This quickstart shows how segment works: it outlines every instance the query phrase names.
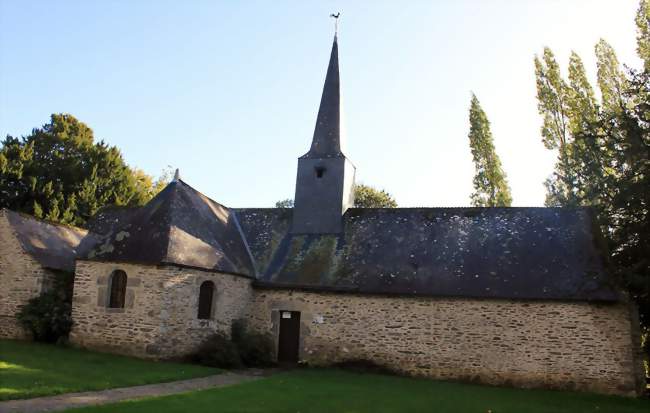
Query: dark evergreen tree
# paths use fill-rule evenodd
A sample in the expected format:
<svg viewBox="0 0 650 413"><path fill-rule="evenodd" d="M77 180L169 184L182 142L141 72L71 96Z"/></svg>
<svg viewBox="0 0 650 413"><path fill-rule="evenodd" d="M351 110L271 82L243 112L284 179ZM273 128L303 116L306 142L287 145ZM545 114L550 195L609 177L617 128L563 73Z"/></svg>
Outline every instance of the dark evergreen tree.
<svg viewBox="0 0 650 413"><path fill-rule="evenodd" d="M94 141L93 130L69 114L53 114L49 122L42 127L34 129L30 135L22 138L7 136L0 146L0 206L57 222L82 225L101 208L107 205L129 206L142 205L152 197L161 185L154 186L150 177L138 170L133 170L126 165L119 150L104 143Z"/></svg>

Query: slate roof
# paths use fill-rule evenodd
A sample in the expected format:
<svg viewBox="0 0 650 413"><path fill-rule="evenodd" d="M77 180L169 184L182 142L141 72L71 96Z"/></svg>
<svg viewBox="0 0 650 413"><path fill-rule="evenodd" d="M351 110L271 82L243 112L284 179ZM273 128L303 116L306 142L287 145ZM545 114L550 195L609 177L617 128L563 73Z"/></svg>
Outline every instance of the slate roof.
<svg viewBox="0 0 650 413"><path fill-rule="evenodd" d="M85 254L98 239L95 235L90 233L86 230L70 226L45 222L30 216L5 209L1 211L6 214L7 220L13 232L23 249L44 267L56 270L73 271L75 266L75 258L80 254Z"/></svg>
<svg viewBox="0 0 650 413"><path fill-rule="evenodd" d="M111 229L92 249L80 258L103 261L126 262L149 264L174 264L249 276L255 276L255 269L235 216L230 210L195 190L181 180L175 180L144 206L130 213L118 214L109 213L93 222L94 227Z"/></svg>
<svg viewBox="0 0 650 413"><path fill-rule="evenodd" d="M259 285L273 287L293 287L356 292L459 297L580 300L620 300L618 292L609 282L595 236L593 218L589 209L545 208L419 208L367 209L351 208L344 215L344 232L339 235L290 235L291 209L236 209L239 221L256 261L259 273Z"/></svg>
<svg viewBox="0 0 650 413"><path fill-rule="evenodd" d="M123 225L125 220L136 211L140 207L111 206L108 206L99 210L91 219L86 222L85 227L87 230L95 234L104 235L108 234L116 229L119 225Z"/></svg>
<svg viewBox="0 0 650 413"><path fill-rule="evenodd" d="M344 229L341 234L290 234L293 209L273 208L229 209L204 196L182 181L172 183L144 207L130 213L106 214L114 228L87 255L88 259L154 264L169 263L256 277L256 285L263 287L295 288L377 294L414 295L452 297L614 301L623 298L608 277L591 210L587 208L417 208L372 209L349 208L343 217Z"/></svg>
<svg viewBox="0 0 650 413"><path fill-rule="evenodd" d="M311 147L308 153L307 153L300 158L323 158L340 157L344 156L342 151L341 120L341 106L340 81L338 51L338 42L336 34L334 38L328 67L315 128Z"/></svg>

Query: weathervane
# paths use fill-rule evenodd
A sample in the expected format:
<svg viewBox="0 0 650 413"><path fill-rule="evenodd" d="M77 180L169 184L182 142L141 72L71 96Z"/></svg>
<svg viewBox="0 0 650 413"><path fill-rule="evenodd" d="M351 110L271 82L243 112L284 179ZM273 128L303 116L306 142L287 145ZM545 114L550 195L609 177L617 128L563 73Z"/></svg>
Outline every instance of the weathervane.
<svg viewBox="0 0 650 413"><path fill-rule="evenodd" d="M335 34L339 33L338 32L338 20L340 16L340 14L342 13L338 12L335 14L330 14L330 18L331 17L335 19Z"/></svg>

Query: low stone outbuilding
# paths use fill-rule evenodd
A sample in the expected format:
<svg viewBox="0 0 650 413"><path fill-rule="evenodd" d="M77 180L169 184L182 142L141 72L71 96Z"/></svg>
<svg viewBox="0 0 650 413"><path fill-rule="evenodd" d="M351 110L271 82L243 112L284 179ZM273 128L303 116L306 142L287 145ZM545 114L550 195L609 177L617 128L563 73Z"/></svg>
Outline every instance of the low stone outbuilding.
<svg viewBox="0 0 650 413"><path fill-rule="evenodd" d="M639 326L634 307L610 276L593 213L588 208L353 208L355 167L347 158L342 144L337 41L335 37L310 152L299 158L294 209L228 208L198 192L178 177L143 208L100 213L89 225L91 247L74 249L76 256L71 342L81 347L151 358L175 358L189 354L217 330L229 334L233 320L245 320L250 329L271 336L278 362L304 362L316 365L351 360L369 360L403 373L428 377L530 387L563 388L633 396L642 390ZM18 241L0 251L5 262L25 250ZM31 277L37 269L28 265L13 272ZM0 288L13 294L11 285Z"/></svg>
<svg viewBox="0 0 650 413"><path fill-rule="evenodd" d="M16 322L16 313L32 298L38 296L49 288L58 272L74 272L76 258L97 241L93 236L89 236L87 230L64 225L48 223L23 214L17 213L3 208L0 212L0 338L26 338L29 334Z"/></svg>

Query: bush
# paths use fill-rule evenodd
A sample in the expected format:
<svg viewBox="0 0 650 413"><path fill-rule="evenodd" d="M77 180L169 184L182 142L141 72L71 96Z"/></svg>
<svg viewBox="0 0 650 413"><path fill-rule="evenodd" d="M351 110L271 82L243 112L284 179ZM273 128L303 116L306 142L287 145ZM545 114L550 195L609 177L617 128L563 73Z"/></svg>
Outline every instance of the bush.
<svg viewBox="0 0 650 413"><path fill-rule="evenodd" d="M350 371L361 373L385 374L394 375L399 375L399 373L383 365L379 364L374 361L365 359L352 359L346 360L334 364L334 367Z"/></svg>
<svg viewBox="0 0 650 413"><path fill-rule="evenodd" d="M266 335L258 333L248 332L242 320L235 320L232 325L232 331L231 336L238 349L243 364L248 367L267 367L274 364L272 359L273 347L270 338Z"/></svg>
<svg viewBox="0 0 650 413"><path fill-rule="evenodd" d="M237 346L222 333L216 333L208 338L201 346L197 352L192 357L195 362L211 367L230 368L237 368L242 367L242 363Z"/></svg>
<svg viewBox="0 0 650 413"><path fill-rule="evenodd" d="M52 288L42 293L40 296L30 299L26 305L21 308L16 317L25 329L32 333L34 340L38 341L51 342L64 341L67 337L72 326L71 309L73 274L65 272L56 272L53 281Z"/></svg>
<svg viewBox="0 0 650 413"><path fill-rule="evenodd" d="M191 357L194 361L207 366L225 368L256 367L267 367L273 365L272 357L273 349L271 341L268 337L262 334L247 332L243 321L238 320L233 322L231 329L231 339L228 339L224 333L218 333L211 336L204 342L196 353Z"/></svg>
<svg viewBox="0 0 650 413"><path fill-rule="evenodd" d="M72 326L71 311L71 303L61 299L59 292L55 290L50 290L37 297L31 299L20 311L16 316L23 327L32 333L33 337L36 341L54 342L66 338Z"/></svg>

